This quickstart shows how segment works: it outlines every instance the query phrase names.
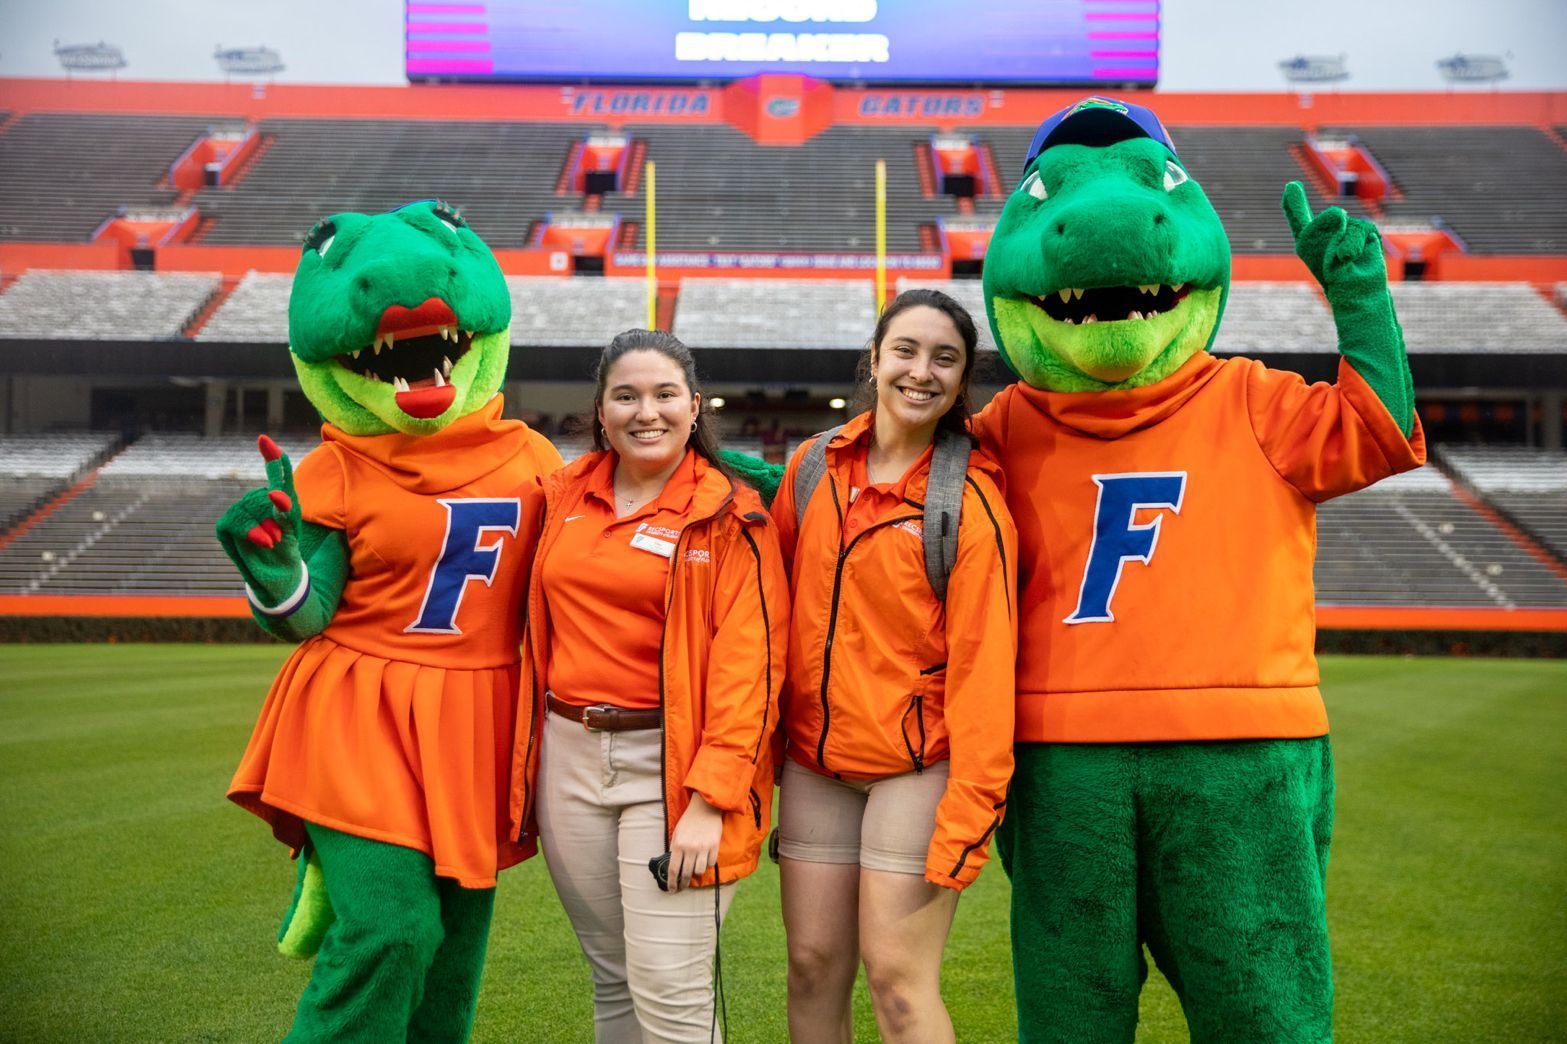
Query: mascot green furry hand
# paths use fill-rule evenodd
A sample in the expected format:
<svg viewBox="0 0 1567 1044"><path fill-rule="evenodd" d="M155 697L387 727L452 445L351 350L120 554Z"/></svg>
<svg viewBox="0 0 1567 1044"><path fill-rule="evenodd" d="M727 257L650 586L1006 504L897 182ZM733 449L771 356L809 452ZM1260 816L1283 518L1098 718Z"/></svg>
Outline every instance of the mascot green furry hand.
<svg viewBox="0 0 1567 1044"><path fill-rule="evenodd" d="M1023 382L1006 389L977 417L977 434L1002 465L1021 546L1017 766L998 843L1013 884L1012 933L1021 1040L1115 1043L1134 1039L1146 948L1180 997L1194 1041L1329 1041L1332 1030L1332 983L1323 893L1335 781L1314 653L1315 504L1424 462L1424 446L1376 229L1334 207L1313 218L1299 183L1286 187L1283 206L1301 258L1324 289L1336 321L1341 359L1337 383L1313 385L1250 360L1209 355L1230 287L1230 246L1220 220L1152 111L1108 98L1087 98L1044 121L994 233L983 272L987 309L998 347Z"/></svg>
<svg viewBox="0 0 1567 1044"><path fill-rule="evenodd" d="M297 888L278 942L284 954L317 958L288 1040L466 1040L475 1008L498 871L532 854L535 839L508 837L509 779L514 733L525 743L531 720L517 713L521 604L537 526L536 491L561 458L548 441L518 422L502 420L500 392L509 354L510 293L493 255L453 208L425 200L382 215L340 214L318 224L307 236L290 298L289 348L302 388L323 416L322 444L294 467L270 438L260 438L269 486L247 493L217 523L217 537L243 576L254 617L272 635L300 643L272 686L228 796L269 823L276 837L301 853Z"/></svg>

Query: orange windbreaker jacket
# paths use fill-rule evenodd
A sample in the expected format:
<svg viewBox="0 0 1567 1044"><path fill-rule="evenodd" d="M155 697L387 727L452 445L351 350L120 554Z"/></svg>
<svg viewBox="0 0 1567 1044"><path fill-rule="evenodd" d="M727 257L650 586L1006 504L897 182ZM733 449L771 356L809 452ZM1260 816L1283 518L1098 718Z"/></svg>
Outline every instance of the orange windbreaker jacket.
<svg viewBox="0 0 1567 1044"><path fill-rule="evenodd" d="M752 873L770 824L774 768L770 741L776 728L789 616L788 589L775 529L755 491L730 479L699 457L695 460L697 489L670 563L660 667L666 838L687 807L692 789L725 813L716 870L725 883ZM603 455L591 452L547 478L544 489L542 534L529 583L521 692L512 774L511 815L514 836L536 836L533 807L548 651L549 612L542 595L538 563L558 537L563 521L586 491L587 479ZM703 886L716 882L711 869L692 883ZM616 636L606 634L603 643L611 648Z"/></svg>
<svg viewBox="0 0 1567 1044"><path fill-rule="evenodd" d="M827 470L797 530L793 480L809 441L792 457L772 507L790 569L793 609L783 715L789 757L810 770L844 779L866 780L900 774L946 760L950 774L926 861L926 880L959 890L975 879L986 858L986 844L1001 820L1012 767L1016 641L1016 532L997 485L995 465L976 448L966 477L957 555L945 604L936 598L925 572L922 536L923 504L929 469L928 457L908 479L902 504L845 532L852 467L869 449L871 413L852 420L826 447Z"/></svg>

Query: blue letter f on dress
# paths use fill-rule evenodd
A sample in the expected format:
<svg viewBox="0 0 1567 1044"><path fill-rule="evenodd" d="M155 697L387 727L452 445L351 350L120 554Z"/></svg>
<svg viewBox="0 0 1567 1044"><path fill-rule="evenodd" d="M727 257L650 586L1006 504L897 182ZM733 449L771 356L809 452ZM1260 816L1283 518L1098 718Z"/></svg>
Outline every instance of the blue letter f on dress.
<svg viewBox="0 0 1567 1044"><path fill-rule="evenodd" d="M1134 524L1135 513L1141 509L1167 509L1179 515L1188 474L1183 471L1093 475L1093 480L1098 487L1093 535L1076 610L1063 621L1069 624L1115 621L1110 606L1126 561L1150 563L1157 544L1163 518L1159 515L1146 523Z"/></svg>
<svg viewBox="0 0 1567 1044"><path fill-rule="evenodd" d="M417 620L404 629L404 633L461 634L456 618L467 582L480 579L487 587L493 583L502 552L502 543L498 539L481 547L480 540L488 532L503 531L516 536L520 518L520 501L516 498L438 499L447 512L447 525L441 557L431 571L423 603Z"/></svg>

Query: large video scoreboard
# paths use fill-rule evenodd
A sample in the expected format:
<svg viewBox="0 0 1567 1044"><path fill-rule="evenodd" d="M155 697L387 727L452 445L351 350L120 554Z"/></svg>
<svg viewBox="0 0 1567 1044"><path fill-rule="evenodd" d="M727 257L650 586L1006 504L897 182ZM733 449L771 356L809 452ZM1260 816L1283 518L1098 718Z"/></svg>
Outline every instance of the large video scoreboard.
<svg viewBox="0 0 1567 1044"><path fill-rule="evenodd" d="M827 80L871 83L1090 85L1102 84L1152 86L1157 82L1160 27L1160 0L481 0L469 2L406 0L407 73L410 80L521 81L557 80L690 81L735 78L766 72L806 74Z"/></svg>

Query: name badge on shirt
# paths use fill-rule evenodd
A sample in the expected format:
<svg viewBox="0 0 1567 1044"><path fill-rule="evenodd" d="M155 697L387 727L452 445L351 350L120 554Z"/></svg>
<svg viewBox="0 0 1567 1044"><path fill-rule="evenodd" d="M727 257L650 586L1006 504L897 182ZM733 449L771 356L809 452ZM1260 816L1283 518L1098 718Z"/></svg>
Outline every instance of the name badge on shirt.
<svg viewBox="0 0 1567 1044"><path fill-rule="evenodd" d="M674 542L657 538L644 532L635 534L630 541L631 547L650 552L666 558L672 558L676 547Z"/></svg>

